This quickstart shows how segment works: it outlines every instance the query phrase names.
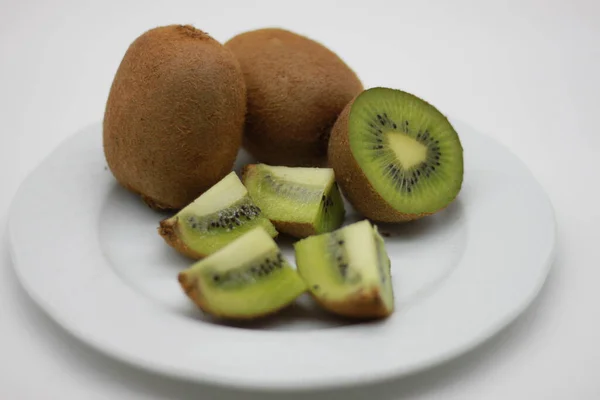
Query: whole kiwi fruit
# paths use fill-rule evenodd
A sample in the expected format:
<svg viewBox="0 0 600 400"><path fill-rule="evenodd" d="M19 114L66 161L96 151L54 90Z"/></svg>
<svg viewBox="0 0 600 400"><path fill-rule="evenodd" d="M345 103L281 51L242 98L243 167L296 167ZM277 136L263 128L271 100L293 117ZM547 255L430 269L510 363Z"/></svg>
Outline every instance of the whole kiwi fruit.
<svg viewBox="0 0 600 400"><path fill-rule="evenodd" d="M109 168L119 183L130 190L141 195L147 204L156 209L180 209L188 204L230 172L241 144L246 106L246 90L241 68L231 51L204 32L189 25L171 25L154 28L144 33L129 46L116 72L107 101L103 123L103 142L105 155Z"/></svg>
<svg viewBox="0 0 600 400"><path fill-rule="evenodd" d="M224 44L232 50L239 61L244 74L247 90L247 112L243 144L244 148L262 163L284 166L326 166L327 156L327 147L330 131L338 116L349 101L362 91L363 86L356 74L333 52L321 44L306 37L283 29L267 28L247 32L237 35Z"/></svg>

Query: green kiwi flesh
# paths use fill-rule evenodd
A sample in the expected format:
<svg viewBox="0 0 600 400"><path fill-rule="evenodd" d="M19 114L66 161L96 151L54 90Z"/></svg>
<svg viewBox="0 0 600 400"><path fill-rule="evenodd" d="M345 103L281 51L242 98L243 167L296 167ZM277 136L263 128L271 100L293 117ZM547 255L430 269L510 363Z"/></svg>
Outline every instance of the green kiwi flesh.
<svg viewBox="0 0 600 400"><path fill-rule="evenodd" d="M294 244L298 271L306 283L312 296L326 309L337 314L350 317L373 318L390 316L394 309L394 299L389 258L386 252L383 239L374 226L367 219L346 226L335 231L302 239Z"/></svg>
<svg viewBox="0 0 600 400"><path fill-rule="evenodd" d="M253 229L223 248L180 273L178 277L182 289L196 304L202 311L217 317L235 319L252 319L271 314L289 305L299 296L306 291L305 283L282 255L278 247L268 232L261 227Z"/></svg>
<svg viewBox="0 0 600 400"><path fill-rule="evenodd" d="M463 149L457 133L446 117L430 104L406 92L385 88L373 88L362 93L354 102L349 116L348 129L350 147L356 161L372 186L387 203L400 212L407 214L432 213L447 206L457 195L460 190L463 179Z"/></svg>
<svg viewBox="0 0 600 400"><path fill-rule="evenodd" d="M161 221L159 232L168 244L184 254L194 258L200 258L213 253L257 226L262 226L271 237L277 236L277 231L270 221L263 215L261 209L254 204L247 191L235 172L231 172L215 185L171 218Z"/></svg>
<svg viewBox="0 0 600 400"><path fill-rule="evenodd" d="M323 168L272 166L264 164L254 164L245 166L242 179L256 205L260 207L266 217L271 220L279 232L284 232L297 237L304 237L314 234L329 232L340 227L344 221L345 211L343 201L336 183L333 168Z"/></svg>

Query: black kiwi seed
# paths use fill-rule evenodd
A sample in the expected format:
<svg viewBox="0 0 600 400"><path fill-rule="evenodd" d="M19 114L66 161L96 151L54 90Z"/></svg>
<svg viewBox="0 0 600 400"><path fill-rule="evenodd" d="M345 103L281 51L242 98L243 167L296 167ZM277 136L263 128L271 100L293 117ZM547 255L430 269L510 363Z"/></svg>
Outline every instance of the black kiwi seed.
<svg viewBox="0 0 600 400"><path fill-rule="evenodd" d="M347 272L348 264L340 264L339 267L340 271L342 275L342 276L346 276Z"/></svg>
<svg viewBox="0 0 600 400"><path fill-rule="evenodd" d="M397 129L397 125L394 123L393 122L392 127L395 129Z"/></svg>
<svg viewBox="0 0 600 400"><path fill-rule="evenodd" d="M319 285L313 285L313 289L318 290L319 289Z"/></svg>
<svg viewBox="0 0 600 400"><path fill-rule="evenodd" d="M338 243L339 245L343 245L344 244L344 240L339 240Z"/></svg>
<svg viewBox="0 0 600 400"><path fill-rule="evenodd" d="M220 280L220 276L218 275L213 275L213 280L214 282L218 282Z"/></svg>

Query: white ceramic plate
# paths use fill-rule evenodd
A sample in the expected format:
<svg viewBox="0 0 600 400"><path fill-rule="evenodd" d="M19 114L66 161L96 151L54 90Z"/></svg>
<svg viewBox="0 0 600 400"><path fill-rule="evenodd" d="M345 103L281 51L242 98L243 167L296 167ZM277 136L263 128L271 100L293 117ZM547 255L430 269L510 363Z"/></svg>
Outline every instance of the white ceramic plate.
<svg viewBox="0 0 600 400"><path fill-rule="evenodd" d="M242 325L219 325L203 315L184 296L175 278L178 272L192 263L168 247L155 231L161 216L148 208L135 196L118 187L106 166L102 150L101 124L91 126L66 141L35 170L22 185L14 201L9 218L9 236L16 272L26 291L54 319L77 338L118 359L165 375L231 386L262 388L310 388L363 383L410 373L438 364L473 348L511 322L529 304L541 288L550 267L555 243L555 223L552 207L543 190L523 164L504 147L454 120L465 150L465 182L457 201L444 211L425 219L397 227L381 225L392 264L397 310L387 321L350 324L324 314L306 297L280 315L258 323ZM291 241L281 243L289 260L293 262ZM241 152L236 169L249 160ZM357 220L350 209L348 223Z"/></svg>

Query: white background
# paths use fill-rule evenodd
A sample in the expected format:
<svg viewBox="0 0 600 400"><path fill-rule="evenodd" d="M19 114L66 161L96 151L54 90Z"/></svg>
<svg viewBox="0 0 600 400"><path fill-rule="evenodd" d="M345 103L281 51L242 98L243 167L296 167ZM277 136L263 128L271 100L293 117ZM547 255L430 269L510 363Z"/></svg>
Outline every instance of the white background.
<svg viewBox="0 0 600 400"><path fill-rule="evenodd" d="M548 1L325 1L200 1L177 2L121 1L12 1L0 0L0 222L3 226L0 247L0 399L78 399L276 399L437 399L450 400L541 399L600 400L600 260L598 246L600 172L594 163L600 153L600 2L594 0ZM63 332L30 301L16 281L6 248L5 225L7 208L20 182L57 144L83 126L101 119L112 77L130 41L149 28L172 23L191 23L223 42L241 31L268 26L284 27L317 39L338 53L357 72L367 87L382 86L401 88L425 98L453 118L461 119L505 144L525 162L546 189L556 209L559 233L559 246L553 271L539 298L517 322L477 350L450 363L413 377L367 388L305 396L249 394L168 380L135 370L92 351Z"/></svg>

